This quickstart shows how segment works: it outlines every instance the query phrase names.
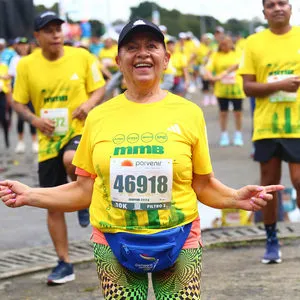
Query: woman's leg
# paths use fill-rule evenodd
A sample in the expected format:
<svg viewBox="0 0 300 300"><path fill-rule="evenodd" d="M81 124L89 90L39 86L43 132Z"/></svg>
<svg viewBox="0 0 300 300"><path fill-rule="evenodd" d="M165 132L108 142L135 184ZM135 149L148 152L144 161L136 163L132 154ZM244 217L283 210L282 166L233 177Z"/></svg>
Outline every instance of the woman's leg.
<svg viewBox="0 0 300 300"><path fill-rule="evenodd" d="M181 250L180 254L178 258L173 266L165 270L158 272L152 273L152 279L154 291L157 300L162 300L169 299L167 300L178 299L190 299L199 300L201 295L201 282L202 260L202 248L200 245L199 248L185 249Z"/></svg>
<svg viewBox="0 0 300 300"><path fill-rule="evenodd" d="M128 299L141 300L146 300L148 292L148 273L135 273L123 267L118 261L114 255L110 247L108 246L94 243L94 252L95 260L97 267L97 271L100 282L102 288L104 299L111 300L124 300Z"/></svg>

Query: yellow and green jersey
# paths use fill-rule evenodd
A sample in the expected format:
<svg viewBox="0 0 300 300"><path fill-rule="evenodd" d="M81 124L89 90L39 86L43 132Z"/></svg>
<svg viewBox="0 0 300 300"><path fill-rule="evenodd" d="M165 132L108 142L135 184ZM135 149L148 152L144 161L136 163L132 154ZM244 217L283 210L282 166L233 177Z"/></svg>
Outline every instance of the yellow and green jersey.
<svg viewBox="0 0 300 300"><path fill-rule="evenodd" d="M201 109L196 105L169 92L166 97L160 101L146 104L136 103L128 100L124 94L118 96L96 108L88 115L81 141L74 157L73 164L77 167L95 176L94 188L90 208L91 224L102 232L129 232L150 234L189 223L198 218L197 197L192 187L193 173L200 174L208 174L212 172L207 139L205 121Z"/></svg>
<svg viewBox="0 0 300 300"><path fill-rule="evenodd" d="M99 52L99 59L102 65L103 65L108 68L108 70L114 73L118 70L118 65L117 67L115 59L116 57L118 52L117 50L117 46L113 46L110 48L102 48ZM114 65L112 68L111 65Z"/></svg>
<svg viewBox="0 0 300 300"><path fill-rule="evenodd" d="M240 65L239 73L242 74L256 75L256 82L264 83L273 82L296 76L300 76L300 27L293 27L288 33L281 35L274 34L268 29L248 37L245 47L243 58ZM294 93L290 93L282 91L277 92L267 97L256 97L256 107L254 115L254 127L253 140L257 140L271 138L300 138L300 91Z"/></svg>
<svg viewBox="0 0 300 300"><path fill-rule="evenodd" d="M11 91L11 80L9 79L2 79L0 78L0 92L2 92L6 94ZM2 76L7 76L8 74L8 66L6 64L2 63L0 63L0 77Z"/></svg>
<svg viewBox="0 0 300 300"><path fill-rule="evenodd" d="M38 131L39 141L39 151L38 158L40 162L57 156L59 151L71 138L82 133L84 122L78 119L72 119L72 113L75 109L88 100L90 93L103 86L105 82L100 72L97 60L94 56L84 49L76 48L64 46L64 56L55 61L50 61L44 58L41 51L36 51L30 55L22 58L19 62L17 68L17 73L13 95L14 100L22 104L26 104L31 101L37 116L41 117L54 119L56 123L56 132L51 138Z"/></svg>
<svg viewBox="0 0 300 300"><path fill-rule="evenodd" d="M214 87L214 92L215 96L219 98L236 99L242 99L246 97L243 90L243 86L242 77L234 71L229 74L225 76L220 80L216 81ZM239 63L240 59L240 52L235 51L231 51L227 53L223 52L216 52L212 54L209 61L206 66L206 69L210 71L217 76L225 71L230 67Z"/></svg>
<svg viewBox="0 0 300 300"><path fill-rule="evenodd" d="M175 52L171 54L171 56L172 66L176 69L175 76L179 77L183 77L184 75L183 69L188 67L188 60L186 55L180 51L175 51Z"/></svg>
<svg viewBox="0 0 300 300"><path fill-rule="evenodd" d="M211 50L210 47L209 47L203 43L201 43L197 49L196 52L197 57L196 58L196 62L198 65L202 65L206 63L206 60Z"/></svg>

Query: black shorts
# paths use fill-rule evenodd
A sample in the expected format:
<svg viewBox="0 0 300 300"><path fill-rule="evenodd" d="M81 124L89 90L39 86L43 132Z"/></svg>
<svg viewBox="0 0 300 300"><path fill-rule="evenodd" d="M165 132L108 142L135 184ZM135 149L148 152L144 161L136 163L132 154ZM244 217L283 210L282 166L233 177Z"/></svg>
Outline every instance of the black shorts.
<svg viewBox="0 0 300 300"><path fill-rule="evenodd" d="M220 111L228 111L229 107L229 103L231 102L233 106L233 110L236 111L242 111L242 99L234 99L222 98L218 98L218 100Z"/></svg>
<svg viewBox="0 0 300 300"><path fill-rule="evenodd" d="M76 136L69 141L59 152L58 156L39 163L38 171L39 179L39 183L41 187L52 187L64 184L68 182L67 178L67 174L63 162L63 154L67 151L72 150L76 150L80 141L81 136Z"/></svg>
<svg viewBox="0 0 300 300"><path fill-rule="evenodd" d="M258 140L254 142L255 150L254 156L254 160L260 162L268 162L271 158L275 157L279 158L284 161L294 163L300 163L300 138L286 138L284 139L266 139Z"/></svg>
<svg viewBox="0 0 300 300"><path fill-rule="evenodd" d="M209 89L210 81L202 79L202 91L209 91Z"/></svg>

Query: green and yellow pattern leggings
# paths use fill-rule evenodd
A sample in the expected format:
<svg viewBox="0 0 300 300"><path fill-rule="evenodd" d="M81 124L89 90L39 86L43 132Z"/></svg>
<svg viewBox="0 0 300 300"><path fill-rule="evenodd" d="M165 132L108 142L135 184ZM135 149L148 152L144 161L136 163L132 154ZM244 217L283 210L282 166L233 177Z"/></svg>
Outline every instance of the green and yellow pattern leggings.
<svg viewBox="0 0 300 300"><path fill-rule="evenodd" d="M185 249L181 250L180 255L173 266L162 271L152 273L152 282L156 299L159 300L179 300L183 299L190 300L199 300L201 292L200 284L202 264L202 248L200 245L199 248ZM109 246L94 243L94 254L97 267L97 271L105 300L147 300L148 290L148 274L135 273L123 267L117 260Z"/></svg>

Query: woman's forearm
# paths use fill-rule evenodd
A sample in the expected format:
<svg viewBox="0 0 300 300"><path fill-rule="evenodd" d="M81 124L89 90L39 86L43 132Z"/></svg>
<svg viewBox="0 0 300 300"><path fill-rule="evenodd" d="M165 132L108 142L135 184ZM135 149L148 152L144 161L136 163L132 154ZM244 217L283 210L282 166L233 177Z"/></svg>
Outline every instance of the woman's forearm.
<svg viewBox="0 0 300 300"><path fill-rule="evenodd" d="M200 175L194 174L193 183L193 187L197 195L199 201L204 204L211 207L218 209L233 208L237 207L237 190L231 188L225 185L215 178L213 174L205 175Z"/></svg>
<svg viewBox="0 0 300 300"><path fill-rule="evenodd" d="M93 181L83 184L79 181L75 181L66 184L55 187L47 188L30 188L26 193L26 205L47 209L55 211L59 211L70 212L80 210L89 207L91 200L92 195Z"/></svg>

